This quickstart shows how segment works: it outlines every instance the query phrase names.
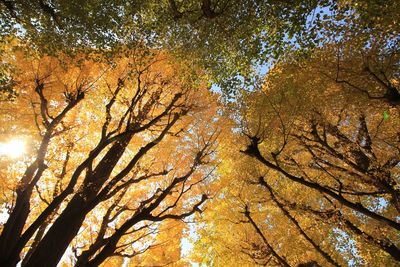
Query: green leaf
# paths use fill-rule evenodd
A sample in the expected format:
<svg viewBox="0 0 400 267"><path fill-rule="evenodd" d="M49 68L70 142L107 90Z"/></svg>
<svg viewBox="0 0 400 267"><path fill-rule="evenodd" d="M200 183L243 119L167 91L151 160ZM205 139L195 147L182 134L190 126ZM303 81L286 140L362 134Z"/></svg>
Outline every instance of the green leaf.
<svg viewBox="0 0 400 267"><path fill-rule="evenodd" d="M383 118L386 122L388 120L390 116L388 112L386 111L385 110L383 114Z"/></svg>

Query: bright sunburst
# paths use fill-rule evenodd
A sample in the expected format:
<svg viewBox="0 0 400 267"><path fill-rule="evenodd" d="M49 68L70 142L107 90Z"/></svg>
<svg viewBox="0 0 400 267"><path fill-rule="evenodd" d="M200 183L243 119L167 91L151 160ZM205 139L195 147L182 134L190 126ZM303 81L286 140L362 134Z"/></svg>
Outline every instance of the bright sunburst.
<svg viewBox="0 0 400 267"><path fill-rule="evenodd" d="M10 140L10 141L6 143L0 143L0 156L6 156L12 158L17 158L21 156L25 153L25 144L23 140L18 139Z"/></svg>

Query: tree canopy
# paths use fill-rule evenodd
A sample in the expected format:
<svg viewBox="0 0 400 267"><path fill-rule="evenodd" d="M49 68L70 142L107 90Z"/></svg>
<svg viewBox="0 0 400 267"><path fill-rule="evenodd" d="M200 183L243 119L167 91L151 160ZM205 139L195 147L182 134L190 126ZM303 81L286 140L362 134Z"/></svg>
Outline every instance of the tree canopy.
<svg viewBox="0 0 400 267"><path fill-rule="evenodd" d="M156 1L87 1L83 4L79 1L47 1L43 0L27 1L6 0L1 2L2 36L15 33L24 38L33 47L47 53L56 53L60 51L69 51L98 49L109 52L144 43L146 47L161 48L190 59L195 63L202 66L225 91L230 92L237 89L241 82L240 76L251 78L254 66L268 63L273 58L280 58L287 51L299 48L308 51L328 38L349 35L339 28L343 23L348 24L352 33L383 32L398 35L398 5L397 1L332 1L323 0L303 1L251 1L247 0L235 1L228 0L224 1L199 0L187 1L172 0Z"/></svg>
<svg viewBox="0 0 400 267"><path fill-rule="evenodd" d="M400 134L399 1L358 1L202 0L126 1L0 0L0 266L343 266L397 266L400 261Z"/></svg>

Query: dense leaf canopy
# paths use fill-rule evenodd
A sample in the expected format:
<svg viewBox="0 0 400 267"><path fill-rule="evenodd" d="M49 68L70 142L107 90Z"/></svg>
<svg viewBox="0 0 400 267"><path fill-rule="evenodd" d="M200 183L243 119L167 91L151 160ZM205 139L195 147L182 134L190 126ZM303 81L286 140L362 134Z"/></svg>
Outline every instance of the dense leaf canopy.
<svg viewBox="0 0 400 267"><path fill-rule="evenodd" d="M282 0L170 0L154 1L0 0L0 266L349 266L398 266L400 258L400 2L396 0L339 0L286 1Z"/></svg>

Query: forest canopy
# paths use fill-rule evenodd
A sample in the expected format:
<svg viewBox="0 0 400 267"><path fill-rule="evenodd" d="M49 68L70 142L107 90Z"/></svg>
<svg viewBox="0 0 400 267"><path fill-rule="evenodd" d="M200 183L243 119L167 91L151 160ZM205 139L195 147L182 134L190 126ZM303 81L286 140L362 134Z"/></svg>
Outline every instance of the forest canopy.
<svg viewBox="0 0 400 267"><path fill-rule="evenodd" d="M397 0L383 1L331 1L327 0L297 1L201 0L182 1L178 0L148 1L106 1L90 0L83 3L79 1L17 0L4 0L0 6L1 42L9 35L17 35L29 43L29 47L50 54L61 52L77 53L77 51L100 50L104 53L111 53L144 44L146 48L162 49L191 60L193 64L200 65L225 92L237 91L243 83L242 77L253 82L255 66L267 64L276 59L281 58L289 51L295 50L302 54L310 52L312 48L331 41L355 36L367 44L371 34L381 34L385 40L398 37L399 4Z"/></svg>
<svg viewBox="0 0 400 267"><path fill-rule="evenodd" d="M400 261L400 97L399 24L400 2L396 0L342 1L316 0L309 1L207 0L120 1L0 0L0 266L348 266L397 266Z"/></svg>

